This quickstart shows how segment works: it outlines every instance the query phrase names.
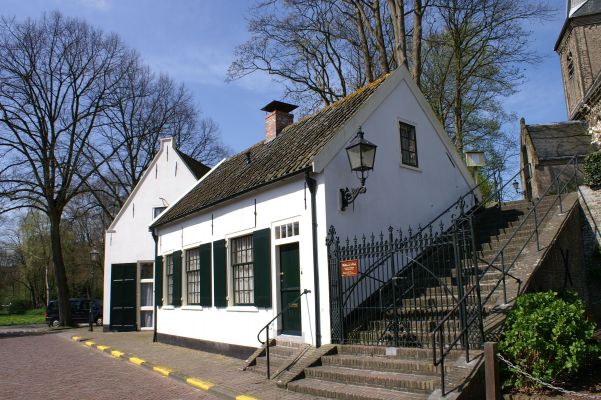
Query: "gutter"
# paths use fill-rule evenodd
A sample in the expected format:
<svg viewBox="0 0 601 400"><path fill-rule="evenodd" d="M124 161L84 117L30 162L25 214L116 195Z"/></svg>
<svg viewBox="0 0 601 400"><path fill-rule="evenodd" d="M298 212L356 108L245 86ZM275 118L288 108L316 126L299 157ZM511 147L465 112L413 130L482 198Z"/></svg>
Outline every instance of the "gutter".
<svg viewBox="0 0 601 400"><path fill-rule="evenodd" d="M158 309L156 291L156 285L157 281L155 275L153 283L154 287L153 296L154 300L153 304L154 308L153 334L153 342L157 342L158 340L157 326L158 316ZM154 272L156 273L156 265L155 265L158 254L158 236L153 228L148 228L153 238L155 245L155 251L153 267Z"/></svg>
<svg viewBox="0 0 601 400"><path fill-rule="evenodd" d="M311 177L309 171L306 170L305 179L311 195L311 206L312 228L312 248L313 256L314 278L314 291L313 291L315 299L315 316L316 348L321 347L321 327L320 304L319 276L318 259L317 227L316 198L316 180Z"/></svg>

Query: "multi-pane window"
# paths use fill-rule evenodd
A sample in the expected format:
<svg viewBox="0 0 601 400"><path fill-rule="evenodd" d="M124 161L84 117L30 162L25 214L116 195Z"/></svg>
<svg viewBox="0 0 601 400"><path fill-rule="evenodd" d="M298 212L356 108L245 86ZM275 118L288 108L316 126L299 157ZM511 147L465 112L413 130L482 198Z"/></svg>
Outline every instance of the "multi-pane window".
<svg viewBox="0 0 601 400"><path fill-rule="evenodd" d="M187 304L200 304L200 252L198 247L187 251L186 254L186 266L187 298Z"/></svg>
<svg viewBox="0 0 601 400"><path fill-rule="evenodd" d="M234 304L239 305L254 304L254 286L253 263L253 239L252 235L231 239L231 260L233 280L233 286Z"/></svg>
<svg viewBox="0 0 601 400"><path fill-rule="evenodd" d="M275 238L278 239L282 239L299 235L299 222L293 222L295 223L291 223L280 225L275 227Z"/></svg>
<svg viewBox="0 0 601 400"><path fill-rule="evenodd" d="M174 274L173 255L168 255L165 257L167 284L167 304L172 305L173 303L173 290L174 278Z"/></svg>
<svg viewBox="0 0 601 400"><path fill-rule="evenodd" d="M402 164L415 167L418 167L417 151L416 138L415 127L411 125L401 122L399 122L400 132L401 150L401 154Z"/></svg>
<svg viewBox="0 0 601 400"><path fill-rule="evenodd" d="M153 328L153 315L154 295L153 291L154 279L153 262L144 262L140 264L140 281L139 285L140 303L140 328Z"/></svg>

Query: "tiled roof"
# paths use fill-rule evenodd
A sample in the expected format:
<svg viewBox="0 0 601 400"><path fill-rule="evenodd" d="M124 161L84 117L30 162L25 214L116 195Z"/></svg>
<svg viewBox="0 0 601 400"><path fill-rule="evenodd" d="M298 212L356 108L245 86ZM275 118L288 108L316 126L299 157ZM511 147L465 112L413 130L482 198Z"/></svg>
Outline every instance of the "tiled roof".
<svg viewBox="0 0 601 400"><path fill-rule="evenodd" d="M197 179L199 179L207 173L211 168L207 166L188 155L182 152L178 149L174 147L174 149L187 166Z"/></svg>
<svg viewBox="0 0 601 400"><path fill-rule="evenodd" d="M338 130L367 100L388 76L384 76L360 89L352 94L287 127L274 139L267 143L262 141L219 164L210 174L163 214L152 226L159 226L176 220L235 196L306 170L312 165L313 158L319 151L335 134Z"/></svg>
<svg viewBox="0 0 601 400"><path fill-rule="evenodd" d="M570 18L574 18L591 15L601 13L601 0L588 0L571 15Z"/></svg>
<svg viewBox="0 0 601 400"><path fill-rule="evenodd" d="M539 160L544 161L558 160L576 155L582 156L592 152L591 141L591 137L587 132L587 127L586 122L580 121L567 121L558 123L535 125L526 125L525 127L531 139Z"/></svg>

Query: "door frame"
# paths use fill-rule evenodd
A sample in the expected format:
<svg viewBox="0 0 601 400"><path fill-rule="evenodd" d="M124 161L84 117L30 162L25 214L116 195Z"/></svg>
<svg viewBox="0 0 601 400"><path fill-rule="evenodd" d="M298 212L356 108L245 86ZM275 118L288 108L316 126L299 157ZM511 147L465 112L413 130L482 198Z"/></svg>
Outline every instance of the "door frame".
<svg viewBox="0 0 601 400"><path fill-rule="evenodd" d="M277 262L276 286L277 290L277 300L276 304L278 313L282 311L284 305L282 302L282 290L280 276L282 272L281 267L281 249L283 246L296 245L298 250L298 258L299 266L298 264L299 284L299 295L302 291L301 287L302 285L301 278L300 255L300 242L297 237L295 240L287 241L283 243L278 243L275 247ZM304 336L302 320L302 301L301 303L301 309L299 317L300 329L298 334L288 333L284 332L283 314L277 319L277 335L287 335L301 338Z"/></svg>

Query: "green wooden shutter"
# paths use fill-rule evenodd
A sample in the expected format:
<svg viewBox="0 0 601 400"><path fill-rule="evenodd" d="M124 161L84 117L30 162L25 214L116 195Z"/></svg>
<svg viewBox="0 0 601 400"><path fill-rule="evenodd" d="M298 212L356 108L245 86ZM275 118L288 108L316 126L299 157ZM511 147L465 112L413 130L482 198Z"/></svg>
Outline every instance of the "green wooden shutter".
<svg viewBox="0 0 601 400"><path fill-rule="evenodd" d="M155 274L154 278L155 290L155 299L158 306L163 306L163 257L158 255L155 259Z"/></svg>
<svg viewBox="0 0 601 400"><path fill-rule="evenodd" d="M253 232L253 263L254 285L254 298L256 307L272 308L271 296L270 259L271 261L270 242L270 228L260 230Z"/></svg>
<svg viewBox="0 0 601 400"><path fill-rule="evenodd" d="M213 242L213 248L214 256L213 254L214 270L214 303L215 307L227 307L227 276L226 255L225 240L220 240Z"/></svg>
<svg viewBox="0 0 601 400"><path fill-rule="evenodd" d="M182 252L180 251L172 253L173 261L173 306L178 308L182 304L181 300L182 294Z"/></svg>
<svg viewBox="0 0 601 400"><path fill-rule="evenodd" d="M211 262L211 243L210 243L199 246L199 260L200 272L199 270L200 278L199 276L200 284L200 305L210 307L212 304L212 285Z"/></svg>

